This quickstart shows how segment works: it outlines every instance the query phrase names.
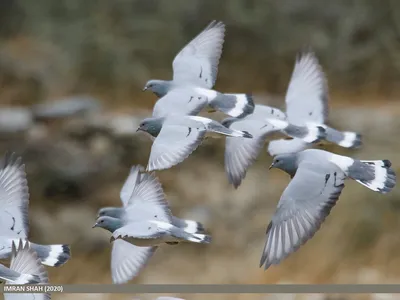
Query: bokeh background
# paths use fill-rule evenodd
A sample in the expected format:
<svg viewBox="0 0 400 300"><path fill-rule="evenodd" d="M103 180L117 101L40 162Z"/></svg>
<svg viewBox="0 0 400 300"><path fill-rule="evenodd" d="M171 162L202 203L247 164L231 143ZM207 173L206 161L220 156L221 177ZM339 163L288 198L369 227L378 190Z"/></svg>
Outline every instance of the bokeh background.
<svg viewBox="0 0 400 300"><path fill-rule="evenodd" d="M151 142L146 136L134 133L140 119L150 115L156 96L141 91L146 81L151 78L170 79L172 60L181 48L213 19L225 21L227 29L216 89L223 92L253 92L256 102L284 108L284 97L297 51L308 44L315 50L328 77L330 92L330 109L329 124L339 129L357 131L364 135L364 146L358 150L346 150L330 145L322 147L336 153L364 159L390 159L398 172L400 164L400 101L400 1L339 0L331 1L307 0L283 0L275 1L235 0L225 1L207 0L175 1L155 0L132 1L80 0L1 0L0 8L0 152L15 151L24 157L31 196L30 208L31 240L38 243L68 243L72 245L72 259L62 268L48 268L51 283L111 283L109 234L101 229L91 229L100 206L120 206L119 192L132 164L147 164ZM271 159L264 151L237 191L229 185L225 176L223 162L224 140L211 140L206 142L182 164L168 170L157 172L175 216L202 221L213 237L213 244L169 246L159 249L134 283L400 283L400 201L398 188L388 195L375 193L350 180L335 208L315 237L278 266L274 266L265 272L258 267L267 226L282 192L290 179L280 170L267 171ZM396 295L301 295L175 295L187 299L399 299ZM134 295L68 295L55 294L52 299L133 299ZM156 296L136 295L139 299L155 299ZM216 120L222 115L214 114Z"/></svg>

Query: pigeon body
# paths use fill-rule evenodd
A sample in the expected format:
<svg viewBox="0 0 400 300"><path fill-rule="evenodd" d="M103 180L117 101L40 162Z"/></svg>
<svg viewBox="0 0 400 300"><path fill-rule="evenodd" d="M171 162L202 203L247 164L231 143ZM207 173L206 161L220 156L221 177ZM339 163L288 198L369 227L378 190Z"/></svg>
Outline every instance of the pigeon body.
<svg viewBox="0 0 400 300"><path fill-rule="evenodd" d="M173 116L165 118L147 118L142 121L138 129L147 133L154 138L148 165L147 168L148 171L166 169L178 164L187 158L201 143L205 137L214 137L224 136L252 138L252 135L245 131L240 131L228 128L217 122L207 118L196 116Z"/></svg>
<svg viewBox="0 0 400 300"><path fill-rule="evenodd" d="M289 123L299 126L303 126L308 122L313 122L325 128L326 133L325 140L346 148L355 148L361 146L361 135L354 132L342 132L330 127L325 124L328 114L328 90L325 75L315 55L312 51L307 50L298 54L290 82L287 91L285 99L286 105L286 118ZM277 140L269 142L268 151L272 156L280 154L296 152L309 148L310 144L296 138L292 140Z"/></svg>
<svg viewBox="0 0 400 300"><path fill-rule="evenodd" d="M303 244L313 237L336 203L344 187L344 181L348 178L353 179L374 191L381 193L387 193L395 186L396 176L388 160L365 161L353 159L349 157L337 155L323 150L310 149L296 153L279 155L275 157L271 167L278 168L286 172L293 178L283 193L267 230L267 238L259 266L265 265L266 270L271 264L277 264L299 248Z"/></svg>
<svg viewBox="0 0 400 300"><path fill-rule="evenodd" d="M222 51L225 33L225 25L221 22L213 21L199 34L184 47L175 57L173 63L173 78L171 81L157 80L149 80L146 84L143 90L150 90L160 98L155 105L153 112L153 117L163 117L176 114L183 115L197 115L204 107L209 107L222 112L233 117L242 117L252 113L254 109L254 105L251 94L227 94L221 93L212 89L216 81L218 70L218 66Z"/></svg>
<svg viewBox="0 0 400 300"><path fill-rule="evenodd" d="M48 275L46 269L42 264L35 251L29 247L29 243L19 240L17 249L16 243L12 242L12 249L10 269L0 265L0 278L6 281L6 284L48 284ZM4 299L7 300L49 300L51 295L47 293L35 294L24 294L4 293Z"/></svg>
<svg viewBox="0 0 400 300"><path fill-rule="evenodd" d="M181 219L174 216L173 215L170 223L176 227L180 228L193 233L199 233L204 232L204 226L199 222L191 220ZM125 209L121 207L105 207L100 209L98 214L98 218L102 216L107 216L119 219L122 218L124 213L125 213Z"/></svg>
<svg viewBox="0 0 400 300"><path fill-rule="evenodd" d="M28 211L29 199L29 193L24 166L19 158L12 154L7 154L0 163L0 255L0 259L4 259L10 257L12 250L12 242L18 242L19 238L26 239L29 231ZM62 266L70 257L70 249L68 245L42 245L30 243L33 250L36 251L43 264L50 266Z"/></svg>
<svg viewBox="0 0 400 300"><path fill-rule="evenodd" d="M209 243L211 238L207 235L201 233L196 229L201 229L198 222L182 220L173 217L166 201L164 195L161 185L157 178L152 174L144 173L144 168L140 166L135 166L131 168L130 173L123 186L120 193L120 197L123 204L121 208L112 207L104 208L99 211L99 216L94 227L101 227L113 233L111 239L113 243L111 267L113 282L118 284L126 282L136 276L154 253L158 246L165 244L176 244L182 242Z"/></svg>
<svg viewBox="0 0 400 300"><path fill-rule="evenodd" d="M227 137L225 145L225 170L229 181L236 189L245 177L248 168L254 163L258 156L266 141L278 133L294 138L298 139L305 143L315 143L326 136L325 129L313 123L306 123L301 126L291 124L287 121L284 113L277 109L263 105L256 105L254 113L243 118L228 118L222 121L221 124L231 129L243 131L250 133L253 137L252 139L238 138Z"/></svg>

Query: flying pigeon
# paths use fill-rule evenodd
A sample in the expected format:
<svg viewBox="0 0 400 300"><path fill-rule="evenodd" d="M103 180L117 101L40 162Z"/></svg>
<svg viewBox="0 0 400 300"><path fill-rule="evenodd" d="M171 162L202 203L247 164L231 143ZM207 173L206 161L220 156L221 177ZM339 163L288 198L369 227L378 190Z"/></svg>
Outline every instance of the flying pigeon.
<svg viewBox="0 0 400 300"><path fill-rule="evenodd" d="M353 132L341 132L325 125L328 114L328 91L327 80L315 54L310 50L306 50L298 53L292 75L285 98L286 106L286 113L287 121L294 125L303 126L307 122L313 122L319 124L325 128L326 132L326 136L325 140L346 148L355 148L361 146L361 134ZM297 152L305 149L311 145L298 139L286 140L282 139L269 142L268 152L273 156L286 153Z"/></svg>
<svg viewBox="0 0 400 300"><path fill-rule="evenodd" d="M173 63L173 78L171 81L159 80L149 80L142 91L150 90L160 98L156 103L153 112L153 117L164 117L175 114L184 115L196 115L205 107L220 111L233 117L242 117L253 112L254 108L253 98L250 94L226 94L218 92L212 89L216 81L218 70L218 66L222 51L225 33L225 26L222 22L212 21L207 27L183 48L175 57Z"/></svg>
<svg viewBox="0 0 400 300"><path fill-rule="evenodd" d="M175 244L186 241L198 243L210 243L212 237L198 232L192 228L184 228L176 226L172 221L172 216L166 200L160 183L154 174L145 173L139 174L143 169L140 165L132 168L130 173L121 191L121 195L129 195L129 199L120 197L124 205L122 214L116 218L105 215L99 217L93 227L101 227L111 232L113 245L111 266L113 282L119 284L124 283L136 276L153 254L159 245L164 244Z"/></svg>
<svg viewBox="0 0 400 300"><path fill-rule="evenodd" d="M270 168L278 168L289 174L292 179L280 198L276 211L266 231L266 241L260 263L266 269L273 264L278 264L284 259L313 237L336 203L344 187L344 181L348 178L353 179L372 190L383 194L391 191L396 183L396 176L394 171L391 167L391 162L387 160L376 160L370 161L358 160L317 149L311 149L291 154L282 154L275 157Z"/></svg>
<svg viewBox="0 0 400 300"><path fill-rule="evenodd" d="M229 182L236 188L240 185L242 180L245 178L247 170L256 160L267 139L270 139L279 132L293 138L297 138L303 142L308 143L316 143L326 136L325 130L323 127L316 125L312 122L305 122L302 127L291 124L287 121L284 113L277 109L263 105L256 104L254 113L243 118L228 118L222 121L221 124L231 129L245 131L251 134L254 137L251 139L227 137L225 145L225 169Z"/></svg>
<svg viewBox="0 0 400 300"><path fill-rule="evenodd" d="M11 154L7 153L0 163L0 259L5 259L9 257L12 251L12 242L18 242L19 239L27 239L29 228L28 212L29 198L29 193L24 164L23 165L20 157L17 158L14 153ZM39 258L45 265L57 267L62 265L67 262L70 257L70 247L67 245L42 245L29 242L29 246L37 253Z"/></svg>
<svg viewBox="0 0 400 300"><path fill-rule="evenodd" d="M125 207L128 206L130 201L133 190L136 185L136 182L141 182L141 176L145 169L141 166L133 166L130 171L130 173L123 186L120 193L120 198L124 206L124 207L104 207L99 209L97 217L98 218L102 216L108 216L116 218L122 218L125 211ZM202 224L196 221L180 219L172 215L172 224L177 227L184 229L191 232L196 233L204 232L204 228Z"/></svg>
<svg viewBox="0 0 400 300"><path fill-rule="evenodd" d="M147 169L149 171L166 169L178 164L184 160L201 144L207 133L209 137L218 137L222 135L236 137L252 138L252 135L245 131L240 131L228 128L213 120L207 118L196 116L172 116L165 118L148 118L143 120L137 130L143 131L148 133L154 141L152 147Z"/></svg>
<svg viewBox="0 0 400 300"><path fill-rule="evenodd" d="M48 284L48 275L46 269L41 263L41 261L38 257L36 252L29 247L29 243L19 240L18 250L13 240L12 245L11 263L9 268L0 265L0 279L6 280L6 284ZM49 293L34 293L28 294L4 293L4 300L20 300L24 299L29 300L49 300L51 298Z"/></svg>

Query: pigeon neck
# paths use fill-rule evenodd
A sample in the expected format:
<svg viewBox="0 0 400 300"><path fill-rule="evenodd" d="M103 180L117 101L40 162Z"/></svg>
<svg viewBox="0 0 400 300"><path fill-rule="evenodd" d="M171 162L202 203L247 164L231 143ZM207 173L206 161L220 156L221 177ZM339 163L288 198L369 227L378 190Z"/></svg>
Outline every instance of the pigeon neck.
<svg viewBox="0 0 400 300"><path fill-rule="evenodd" d="M122 221L121 219L116 219L116 218L112 220L113 221L109 223L106 229L112 233L123 226Z"/></svg>

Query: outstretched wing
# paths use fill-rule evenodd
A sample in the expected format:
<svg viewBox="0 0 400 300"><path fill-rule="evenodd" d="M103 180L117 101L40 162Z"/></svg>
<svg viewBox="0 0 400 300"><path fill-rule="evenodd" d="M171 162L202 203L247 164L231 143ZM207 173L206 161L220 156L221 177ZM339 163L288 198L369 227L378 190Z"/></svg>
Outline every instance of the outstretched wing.
<svg viewBox="0 0 400 300"><path fill-rule="evenodd" d="M199 122L192 122L194 126L176 125L164 124L159 134L153 143L147 169L149 171L166 169L178 164L187 158L201 143L206 133L206 128Z"/></svg>
<svg viewBox="0 0 400 300"><path fill-rule="evenodd" d="M243 119L235 122L230 125L229 128L242 131L245 131L251 134L254 138L230 137L226 137L225 150L225 170L229 181L236 188L240 185L246 174L247 170L255 161L264 145L268 133L275 131L272 125L261 121Z"/></svg>
<svg viewBox="0 0 400 300"><path fill-rule="evenodd" d="M26 241L19 240L19 244L17 248L13 241L12 246L12 256L11 261L10 268L14 273L20 274L20 278L16 280L8 281L5 283L10 284L22 284L26 283L33 284L48 284L48 275L46 270L42 263L37 254L34 250L29 247L29 243ZM4 300L48 300L51 298L49 293L37 293L15 294L10 294L4 293ZM31 276L35 278L35 282L26 282L26 277Z"/></svg>
<svg viewBox="0 0 400 300"><path fill-rule="evenodd" d="M178 115L182 116L189 115L197 115L208 103L207 98L204 96L199 94L192 88L177 88L179 89L174 89L169 92L163 97L156 102L154 107L152 117L168 117L174 115Z"/></svg>
<svg viewBox="0 0 400 300"><path fill-rule="evenodd" d="M0 163L0 235L4 236L20 238L26 238L29 230L28 208L29 202L29 193L25 170L20 157L16 157L16 155L7 153Z"/></svg>
<svg viewBox="0 0 400 300"><path fill-rule="evenodd" d="M134 188L130 199L128 205L125 209L125 213L124 218L127 223L153 220L171 223L171 218L172 218L170 209L166 200L164 194L161 184L154 174L145 173L141 175L140 182Z"/></svg>
<svg viewBox="0 0 400 300"><path fill-rule="evenodd" d="M313 237L336 203L344 186L345 175L335 164L328 162L320 162L315 163L314 162L301 162L294 177L285 190L282 195L275 213L267 229L267 237L260 263L260 267L264 264L266 269L273 264L277 264L299 248L303 244Z"/></svg>
<svg viewBox="0 0 400 300"><path fill-rule="evenodd" d="M310 51L306 51L298 54L295 65L286 95L286 110L288 121L296 125L303 125L307 121L312 121L320 124L324 123L328 113L328 90L325 75L314 53Z"/></svg>
<svg viewBox="0 0 400 300"><path fill-rule="evenodd" d="M144 168L142 166L138 165L132 167L128 176L120 192L120 198L123 204L123 206L127 206L132 196L133 191L135 187L140 181L141 176L141 172L144 172Z"/></svg>
<svg viewBox="0 0 400 300"><path fill-rule="evenodd" d="M221 22L213 21L178 53L174 59L173 64L173 81L184 84L187 83L201 87L208 88L212 88L215 83L218 71L218 66L222 51L224 41L225 29L225 25Z"/></svg>
<svg viewBox="0 0 400 300"><path fill-rule="evenodd" d="M125 283L137 276L142 269L151 257L155 251L157 247L139 247L131 244L123 240L118 239L113 242L113 245L111 257L111 270L113 283L118 284Z"/></svg>

